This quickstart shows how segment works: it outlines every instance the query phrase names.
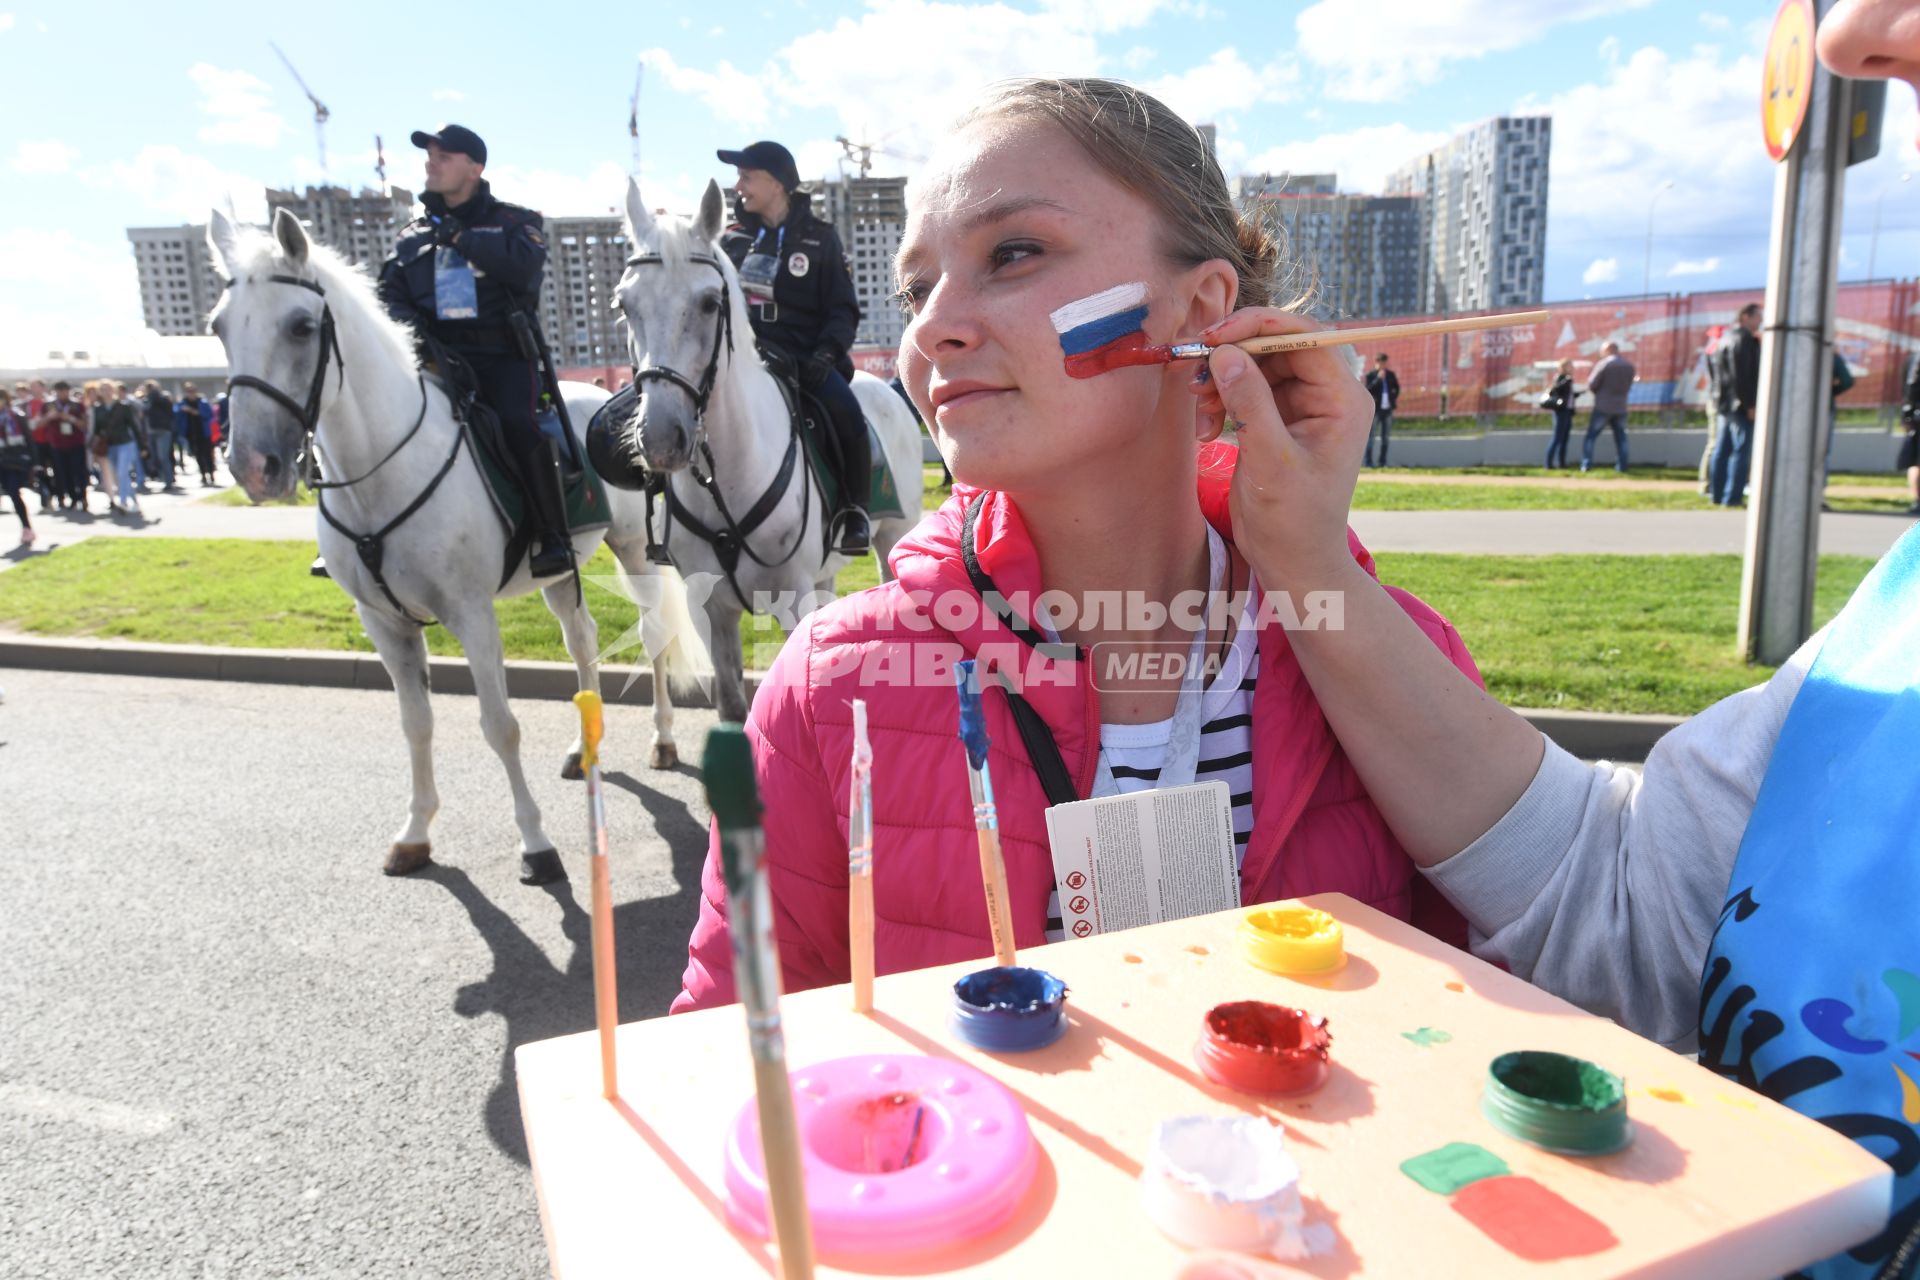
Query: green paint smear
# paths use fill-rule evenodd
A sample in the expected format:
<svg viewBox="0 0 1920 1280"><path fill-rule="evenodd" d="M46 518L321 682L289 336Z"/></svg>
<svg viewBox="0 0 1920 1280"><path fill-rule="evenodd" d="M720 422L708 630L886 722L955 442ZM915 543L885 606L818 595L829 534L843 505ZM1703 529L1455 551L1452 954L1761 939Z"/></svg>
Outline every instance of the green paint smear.
<svg viewBox="0 0 1920 1280"><path fill-rule="evenodd" d="M1403 1173L1426 1189L1441 1195L1449 1195L1471 1183L1492 1177L1505 1176L1510 1173L1509 1166L1494 1154L1475 1144L1455 1142L1403 1162L1400 1166Z"/></svg>
<svg viewBox="0 0 1920 1280"><path fill-rule="evenodd" d="M1557 1054L1522 1052L1497 1058L1492 1068L1495 1078L1512 1091L1531 1101L1595 1112L1607 1110L1621 1103L1624 1093L1622 1080L1594 1063Z"/></svg>
<svg viewBox="0 0 1920 1280"><path fill-rule="evenodd" d="M1883 975L1883 980L1895 996L1898 1003L1900 1019L1899 1038L1905 1040L1920 1024L1920 977L1901 969L1889 969Z"/></svg>
<svg viewBox="0 0 1920 1280"><path fill-rule="evenodd" d="M1452 1038L1449 1032L1429 1027L1422 1027L1415 1031L1400 1033L1409 1041L1421 1047L1429 1047L1450 1042Z"/></svg>

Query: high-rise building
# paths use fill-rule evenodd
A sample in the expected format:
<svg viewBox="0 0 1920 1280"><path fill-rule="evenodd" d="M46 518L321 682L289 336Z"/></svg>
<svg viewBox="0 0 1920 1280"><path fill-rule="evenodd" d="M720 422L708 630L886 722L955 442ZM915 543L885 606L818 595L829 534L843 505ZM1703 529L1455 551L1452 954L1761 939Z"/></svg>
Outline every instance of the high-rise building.
<svg viewBox="0 0 1920 1280"><path fill-rule="evenodd" d="M1261 196L1278 195L1332 195L1338 193L1337 174L1261 173L1241 175L1232 180L1233 195L1245 211L1252 208L1251 202Z"/></svg>
<svg viewBox="0 0 1920 1280"><path fill-rule="evenodd" d="M303 222L310 236L332 248L353 263L375 272L393 249L401 229L412 219L413 194L397 186L385 194L367 187L356 194L345 187L330 186L308 187L302 192L269 188L265 191L269 221L277 209L286 208Z"/></svg>
<svg viewBox="0 0 1920 1280"><path fill-rule="evenodd" d="M1217 126L1213 123L1202 123L1195 126L1208 153L1217 157Z"/></svg>
<svg viewBox="0 0 1920 1280"><path fill-rule="evenodd" d="M856 343L897 349L906 323L895 298L893 260L901 242L905 219L906 177L861 177L827 181L816 185L813 212L833 225L846 253L862 315Z"/></svg>
<svg viewBox="0 0 1920 1280"><path fill-rule="evenodd" d="M1551 117L1538 115L1493 118L1458 134L1446 144L1408 163L1388 177L1387 194L1425 196L1425 215L1422 233L1421 310L1428 311L1478 310L1539 303L1543 293L1551 128Z"/></svg>
<svg viewBox="0 0 1920 1280"><path fill-rule="evenodd" d="M127 229L136 261L145 326L161 335L203 335L206 318L220 297L221 281L213 267L205 224Z"/></svg>
<svg viewBox="0 0 1920 1280"><path fill-rule="evenodd" d="M614 215L545 218L544 229L548 250L540 306L542 327L557 363L562 366L594 366L625 363L627 350L614 310L617 288L629 252L625 221Z"/></svg>
<svg viewBox="0 0 1920 1280"><path fill-rule="evenodd" d="M1418 311L1422 207L1420 198L1282 191L1263 194L1257 185L1247 184L1253 194L1242 197L1241 208L1282 241L1282 262L1275 293L1282 301L1305 295L1309 312L1324 320L1409 314ZM1333 187L1332 175L1325 175L1325 187Z"/></svg>

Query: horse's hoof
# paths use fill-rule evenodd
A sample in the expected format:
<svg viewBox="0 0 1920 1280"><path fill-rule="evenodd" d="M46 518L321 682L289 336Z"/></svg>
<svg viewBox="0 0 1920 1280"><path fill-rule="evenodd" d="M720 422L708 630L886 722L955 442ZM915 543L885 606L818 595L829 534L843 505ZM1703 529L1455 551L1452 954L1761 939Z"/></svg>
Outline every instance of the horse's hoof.
<svg viewBox="0 0 1920 1280"><path fill-rule="evenodd" d="M666 770L675 768L679 760L677 748L673 742L657 742L653 747L650 756L650 767L655 770Z"/></svg>
<svg viewBox="0 0 1920 1280"><path fill-rule="evenodd" d="M392 844L383 865L383 873L389 876L399 876L408 875L426 865L430 860L430 842L407 843L397 842Z"/></svg>
<svg viewBox="0 0 1920 1280"><path fill-rule="evenodd" d="M582 780L585 776L582 764L582 755L578 752L571 752L567 757L560 774L563 780L573 781Z"/></svg>
<svg viewBox="0 0 1920 1280"><path fill-rule="evenodd" d="M541 851L521 854L522 872L520 878L521 883L527 885L539 885L567 881L567 874L557 851L550 849Z"/></svg>

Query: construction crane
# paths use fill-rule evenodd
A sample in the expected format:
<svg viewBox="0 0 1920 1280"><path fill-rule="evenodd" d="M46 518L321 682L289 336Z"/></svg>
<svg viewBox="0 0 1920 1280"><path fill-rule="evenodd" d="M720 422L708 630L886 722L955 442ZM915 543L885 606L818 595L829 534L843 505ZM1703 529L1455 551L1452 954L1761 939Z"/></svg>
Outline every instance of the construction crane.
<svg viewBox="0 0 1920 1280"><path fill-rule="evenodd" d="M314 119L319 166L323 182L327 175L327 165L325 143L325 126L330 116L329 110L308 87L293 65L278 45L270 41L270 46L314 107Z"/></svg>
<svg viewBox="0 0 1920 1280"><path fill-rule="evenodd" d="M382 136L375 134L376 156L375 171L380 181L380 188L383 195L389 194L389 188Z"/></svg>
<svg viewBox="0 0 1920 1280"><path fill-rule="evenodd" d="M631 153L632 175L637 178L640 174L641 162L641 151L638 112L638 105L641 94L644 71L644 60L640 60L637 68L635 83L631 99L628 126L631 142Z"/></svg>
<svg viewBox="0 0 1920 1280"><path fill-rule="evenodd" d="M921 162L925 158L886 149L870 143L855 144L844 136L836 136L834 140L843 147L845 159L857 162L861 179L868 177L872 167L872 159L875 154L913 162Z"/></svg>

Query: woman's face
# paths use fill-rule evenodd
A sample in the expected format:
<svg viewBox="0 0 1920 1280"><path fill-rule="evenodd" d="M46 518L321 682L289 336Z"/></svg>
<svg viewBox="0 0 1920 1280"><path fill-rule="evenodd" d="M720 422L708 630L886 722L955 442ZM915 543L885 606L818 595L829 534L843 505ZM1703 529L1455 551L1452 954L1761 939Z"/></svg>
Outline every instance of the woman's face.
<svg viewBox="0 0 1920 1280"><path fill-rule="evenodd" d="M1920 3L1915 0L1840 0L1820 24L1815 45L1822 62L1836 75L1864 79L1886 78L1903 80L1920 92Z"/></svg>
<svg viewBox="0 0 1920 1280"><path fill-rule="evenodd" d="M1161 449L1192 449L1196 402L1181 384L1195 371L1191 364L1124 369L1085 379L1069 378L1049 312L1124 282L1148 286L1147 340L1153 342L1189 340L1231 311L1236 281L1224 260L1181 269L1165 257L1157 210L1103 173L1059 128L1039 122L989 118L966 127L943 144L916 190L899 259L901 292L909 319L900 351L900 374L956 477L968 484L1016 492L1083 474L1092 464L1122 456L1141 466L1168 455Z"/></svg>

